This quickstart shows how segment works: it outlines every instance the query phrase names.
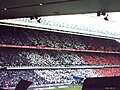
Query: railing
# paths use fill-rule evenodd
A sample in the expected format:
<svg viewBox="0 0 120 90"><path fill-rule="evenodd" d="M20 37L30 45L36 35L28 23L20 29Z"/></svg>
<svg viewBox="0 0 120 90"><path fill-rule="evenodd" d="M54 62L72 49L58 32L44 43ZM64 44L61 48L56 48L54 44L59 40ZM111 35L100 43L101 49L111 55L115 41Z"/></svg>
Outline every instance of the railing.
<svg viewBox="0 0 120 90"><path fill-rule="evenodd" d="M1 44L0 43L0 47L4 47L13 48L18 48L25 49L23 48L28 49L40 49L53 50L57 50L70 51L74 51L78 52L77 51L81 52L85 52L92 53L90 52L95 53L102 53L115 54L120 54L120 52L106 51L92 50L83 50L80 48L75 49L71 48L55 48L43 46L29 46L15 45Z"/></svg>
<svg viewBox="0 0 120 90"><path fill-rule="evenodd" d="M59 66L55 67L48 67L34 66L12 66L0 67L0 70L36 70L34 69L39 70L37 69L41 70L44 70L49 69L50 70L63 69L90 69L103 68L116 68L120 67L120 65L83 65L79 66L72 66L66 67L62 66L64 67Z"/></svg>

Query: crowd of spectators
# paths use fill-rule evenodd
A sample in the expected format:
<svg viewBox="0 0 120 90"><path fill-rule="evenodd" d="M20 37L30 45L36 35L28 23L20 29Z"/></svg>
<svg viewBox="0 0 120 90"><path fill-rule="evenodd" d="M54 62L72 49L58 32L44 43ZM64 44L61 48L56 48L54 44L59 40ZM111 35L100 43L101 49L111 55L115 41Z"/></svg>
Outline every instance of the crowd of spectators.
<svg viewBox="0 0 120 90"><path fill-rule="evenodd" d="M64 66L76 66L85 65L90 64L84 60L81 56L81 55L74 53L76 52L60 51L44 50L38 50L28 49L24 49L8 48L0 48L0 66L34 66L49 67L53 67L51 66L55 67L60 66L66 67Z"/></svg>
<svg viewBox="0 0 120 90"><path fill-rule="evenodd" d="M63 70L32 70L16 71L0 71L0 87L15 87L17 85L21 78L29 81L33 82L33 85L37 85L52 84L66 83L70 83L74 80L73 79L72 75L74 75L82 77L97 77L101 76L100 74L96 73L96 71L95 70L87 69L65 69Z"/></svg>
<svg viewBox="0 0 120 90"><path fill-rule="evenodd" d="M89 64L93 64L104 65L115 65L120 64L120 55L118 54L102 53L83 53L85 54L81 53L80 54Z"/></svg>
<svg viewBox="0 0 120 90"><path fill-rule="evenodd" d="M95 69L94 70L104 76L108 76L106 77L113 76L120 76L120 67L116 67L118 68L107 68Z"/></svg>
<svg viewBox="0 0 120 90"><path fill-rule="evenodd" d="M120 56L115 54L105 54L87 53L80 53L65 51L46 50L42 50L26 49L8 48L0 48L0 55L1 59L0 62L0 66L32 66L49 67L56 66L54 67L60 66L62 67L71 66L90 65L100 65L109 64L107 65L119 64L119 58ZM14 71L0 71L1 85L1 86L3 85L14 86L19 82L20 78L23 78L33 82L37 85L47 84L51 84L63 82L67 83L72 81L74 79L70 76L73 74L77 76L88 77L108 76L118 76L120 71L120 69L113 68L111 69L107 68L105 69L68 69L50 70L32 70ZM106 62L105 60L106 63L103 62L105 58ZM110 57L111 59L109 60L108 58ZM108 72L105 74L106 70ZM113 61L111 60L112 58L113 60ZM112 73L111 71L112 69Z"/></svg>
<svg viewBox="0 0 120 90"><path fill-rule="evenodd" d="M120 64L120 56L116 54L90 53L83 53L61 50L63 51L57 50L47 50L31 49L11 48L0 47L0 66L5 67L10 66L14 67L15 66L30 66L51 67L55 67L59 66L64 67L74 66L87 65L113 65ZM37 30L31 30L19 28L12 27L8 27L0 26L0 44L16 45L31 46L41 46L55 48L68 48L85 50L114 51L120 51L120 44L114 40L97 38L93 37L83 36L78 35L66 34L52 32ZM39 85L46 83L48 84L55 83L60 83L61 81L68 82L69 82L74 79L71 77L71 73L78 76L89 77L107 76L112 76L117 75L119 76L120 69L111 68L106 68L104 69L77 69L53 70L38 70L10 71L0 71L0 86L8 84L8 86L15 86L21 78L27 79ZM107 74L103 74L107 71L108 71Z"/></svg>
<svg viewBox="0 0 120 90"><path fill-rule="evenodd" d="M36 46L54 47L55 48L83 48L83 50L85 46L84 44L80 39L79 37L74 35L64 34L52 32L43 31L39 30L40 31L36 30L32 30L24 29L9 27L0 27L0 43L3 44L21 45Z"/></svg>
<svg viewBox="0 0 120 90"><path fill-rule="evenodd" d="M55 67L59 66L64 67L74 66L89 65L116 65L120 63L120 55L118 54L112 54L96 53L79 53L66 51L52 50L42 50L36 49L38 50L34 49L25 49L9 48L0 48L0 66L33 66L50 67Z"/></svg>
<svg viewBox="0 0 120 90"><path fill-rule="evenodd" d="M81 37L84 42L85 46L86 44L86 49L91 50L105 51L115 51L119 52L120 50L120 43L115 40L109 39L100 38L92 37L82 37L84 38Z"/></svg>
<svg viewBox="0 0 120 90"><path fill-rule="evenodd" d="M102 65L120 65L120 55L118 54L110 54L106 53L108 54L104 53L106 54L102 53L83 53L85 54L81 53L80 54L89 64ZM120 67L112 67L114 68L110 67L112 68L107 68L93 69L97 71L95 72L97 72L104 76L120 76Z"/></svg>
<svg viewBox="0 0 120 90"><path fill-rule="evenodd" d="M27 46L25 45L32 46L41 46L57 48L71 48L76 49L89 50L112 51L120 51L119 48L120 50L120 44L115 40L99 38L86 36L77 35L61 33L52 32L39 30L33 30L20 28L10 27L6 27L2 26L1 28L0 26L0 44L7 44L18 45L22 45Z"/></svg>

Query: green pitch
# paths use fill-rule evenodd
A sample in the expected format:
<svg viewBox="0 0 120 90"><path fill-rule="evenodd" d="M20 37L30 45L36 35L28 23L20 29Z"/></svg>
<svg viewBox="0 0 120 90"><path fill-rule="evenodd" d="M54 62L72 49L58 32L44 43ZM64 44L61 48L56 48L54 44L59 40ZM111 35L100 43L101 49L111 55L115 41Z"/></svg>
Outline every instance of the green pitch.
<svg viewBox="0 0 120 90"><path fill-rule="evenodd" d="M73 86L66 87L64 88L60 88L50 89L48 90L82 90L82 86L77 86L79 85L73 87Z"/></svg>

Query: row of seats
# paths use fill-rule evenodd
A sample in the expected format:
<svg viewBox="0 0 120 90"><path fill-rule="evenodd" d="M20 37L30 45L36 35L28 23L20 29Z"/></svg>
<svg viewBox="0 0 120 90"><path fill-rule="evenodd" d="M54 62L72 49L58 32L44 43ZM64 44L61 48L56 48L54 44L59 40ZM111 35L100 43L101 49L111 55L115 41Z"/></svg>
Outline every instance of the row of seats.
<svg viewBox="0 0 120 90"><path fill-rule="evenodd" d="M1 58L0 62L0 66L34 66L49 67L55 67L59 66L63 67L68 66L66 67L70 66L74 66L87 65L89 64L87 61L86 62L82 56L73 52L64 51L60 51L42 50L24 49L8 48L0 48L0 54Z"/></svg>
<svg viewBox="0 0 120 90"><path fill-rule="evenodd" d="M65 69L63 70L32 70L16 71L0 71L0 87L16 87L14 86L18 84L17 83L21 80L21 78L26 80L34 82L33 86L34 85L39 85L52 84L67 83L71 83L73 81L73 77L72 75L84 77L97 77L101 76L98 72L97 74L95 70L87 69Z"/></svg>
<svg viewBox="0 0 120 90"><path fill-rule="evenodd" d="M92 64L105 65L109 65L120 64L120 55L118 54L111 54L97 53L85 53L83 54L84 53L81 54L84 59L88 62L90 63L88 64Z"/></svg>
<svg viewBox="0 0 120 90"><path fill-rule="evenodd" d="M120 76L120 67L118 68L107 68L97 69L93 69L95 70L99 73L104 76L108 76L106 77L111 76Z"/></svg>
<svg viewBox="0 0 120 90"><path fill-rule="evenodd" d="M25 49L9 48L0 48L0 54L1 58L0 62L0 66L33 66L50 67L62 66L65 67L72 66L89 65L115 65L120 63L120 55L118 54L108 54L100 53L102 54L98 53L81 53L80 51L80 53L64 51L52 50L42 50Z"/></svg>
<svg viewBox="0 0 120 90"><path fill-rule="evenodd" d="M84 36L68 34L65 34L52 32L37 30L32 30L20 28L11 27L7 27L1 26L0 29L0 44L7 44L20 45L37 46L53 47L56 48L72 48L76 49L91 50L108 51L120 51L120 45L116 40L112 40L108 39L99 38Z"/></svg>
<svg viewBox="0 0 120 90"><path fill-rule="evenodd" d="M120 55L115 54L91 53L84 53L67 51L53 50L24 49L10 48L5 48L0 47L0 66L4 67L5 66L37 66L46 67L46 66L50 67L55 66L55 67L59 66L64 67L74 66L87 65L113 65L120 64ZM8 27L0 26L0 44L18 45L29 46L42 46L56 48L71 48L85 50L89 50L110 51L115 51L119 52L120 50L120 44L114 40L91 37L75 35L66 34L51 32L45 31L31 30L19 28L12 27ZM20 71L0 71L0 80L1 87L3 84L3 87L8 85L9 86L14 86L19 82L20 78L24 78L34 82L36 84L40 85L46 83L48 84L53 83L59 83L62 81L67 82L71 82L72 79L71 74L73 74L79 76L88 77L109 76L113 76L120 75L120 68L103 68L101 69L85 69L65 70L34 70L26 71L28 70Z"/></svg>

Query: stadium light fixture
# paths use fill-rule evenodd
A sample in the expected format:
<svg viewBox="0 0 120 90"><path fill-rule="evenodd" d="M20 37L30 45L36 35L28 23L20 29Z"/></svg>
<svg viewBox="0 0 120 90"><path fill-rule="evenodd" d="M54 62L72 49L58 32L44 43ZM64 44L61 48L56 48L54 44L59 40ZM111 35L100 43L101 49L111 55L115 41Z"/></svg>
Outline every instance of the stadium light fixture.
<svg viewBox="0 0 120 90"><path fill-rule="evenodd" d="M30 19L31 20L33 20L35 18L31 16Z"/></svg>
<svg viewBox="0 0 120 90"><path fill-rule="evenodd" d="M38 18L36 15L35 17L36 21Z"/></svg>
<svg viewBox="0 0 120 90"><path fill-rule="evenodd" d="M31 16L30 19L31 20L35 19L38 23L41 23L41 18L39 18L36 16L32 17L34 16Z"/></svg>
<svg viewBox="0 0 120 90"><path fill-rule="evenodd" d="M31 16L30 19L31 20L35 19L38 20L38 17L36 16L32 17L34 16Z"/></svg>
<svg viewBox="0 0 120 90"><path fill-rule="evenodd" d="M100 11L98 11L97 14L97 16L100 16Z"/></svg>
<svg viewBox="0 0 120 90"><path fill-rule="evenodd" d="M105 10L101 10L97 12L97 16L103 15L104 17L106 14Z"/></svg>
<svg viewBox="0 0 120 90"><path fill-rule="evenodd" d="M39 23L41 23L41 18L40 18L36 21Z"/></svg>
<svg viewBox="0 0 120 90"><path fill-rule="evenodd" d="M4 8L4 11L8 10L6 9L8 8Z"/></svg>
<svg viewBox="0 0 120 90"><path fill-rule="evenodd" d="M100 13L104 16L107 14L105 13L107 12L103 11Z"/></svg>
<svg viewBox="0 0 120 90"><path fill-rule="evenodd" d="M40 3L38 4L41 6L44 4Z"/></svg>
<svg viewBox="0 0 120 90"><path fill-rule="evenodd" d="M107 15L104 19L104 20L109 21L108 17L108 13Z"/></svg>
<svg viewBox="0 0 120 90"><path fill-rule="evenodd" d="M97 16L103 15L104 17L105 15L104 20L109 21L108 17L108 13L106 17L105 14L106 16L106 11L105 10L101 10L97 12Z"/></svg>

